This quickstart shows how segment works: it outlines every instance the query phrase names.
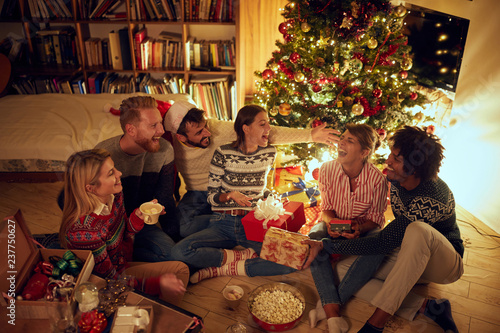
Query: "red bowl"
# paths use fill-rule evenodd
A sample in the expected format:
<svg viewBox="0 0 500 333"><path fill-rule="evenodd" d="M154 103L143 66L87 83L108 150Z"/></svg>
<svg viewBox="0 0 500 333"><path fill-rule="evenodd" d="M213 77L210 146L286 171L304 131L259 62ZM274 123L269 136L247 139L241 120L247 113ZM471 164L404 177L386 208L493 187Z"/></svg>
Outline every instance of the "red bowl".
<svg viewBox="0 0 500 333"><path fill-rule="evenodd" d="M249 294L248 303L247 302L249 311L252 316L253 320L263 329L267 331L280 332L284 331L289 330L295 327L301 319L305 311L305 299L302 293L296 288L292 286L285 283L270 283L259 286L255 289ZM274 323L268 323L258 318L252 311L252 307L255 297L265 290L271 291L278 290L289 291L301 301L304 306L300 316L299 316L291 322L278 324Z"/></svg>

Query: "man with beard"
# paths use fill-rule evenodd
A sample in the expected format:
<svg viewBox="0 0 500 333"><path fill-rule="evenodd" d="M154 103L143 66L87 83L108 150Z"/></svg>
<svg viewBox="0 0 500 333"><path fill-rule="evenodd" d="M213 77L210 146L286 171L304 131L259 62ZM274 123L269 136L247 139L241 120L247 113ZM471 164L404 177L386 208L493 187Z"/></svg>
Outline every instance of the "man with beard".
<svg viewBox="0 0 500 333"><path fill-rule="evenodd" d="M165 207L166 214L159 217L161 229L154 225L147 225L135 236L134 247L134 261L140 261L153 262L170 260L170 250L175 243L172 239L179 239L179 226L173 194L175 173L174 162L174 152L171 144L161 137L164 133L161 114L158 110L156 100L149 96L128 97L120 106L120 123L124 134L108 139L97 144L96 147L109 151L117 169L122 172L122 179L125 208L128 216L143 203L155 199Z"/></svg>
<svg viewBox="0 0 500 333"><path fill-rule="evenodd" d="M381 255L388 255L385 262L374 275L375 279L370 280L371 287L361 291L361 297L369 301L376 307L375 311L358 333L382 332L389 318L395 314L411 321L420 313L433 320L446 332L458 332L452 315L450 302L446 299L427 299L411 291L416 283L426 283L449 284L458 280L464 272L462 259L464 252L464 247L456 220L455 203L453 194L445 182L437 176L443 159L444 148L437 137L417 127L406 126L395 132L389 140L391 152L387 160L387 178L391 183L391 205L395 219L388 224L379 233L355 239L327 239L302 241L310 246L310 255L303 268L311 267L312 275L332 281L334 274L327 255L335 253L340 254L376 256ZM356 267L348 272L348 279L350 283L369 279L373 272L362 267ZM332 318L334 304L326 304L333 307L316 308L315 319ZM318 293L326 298L330 292L326 283L317 283ZM348 328L329 324L329 332L346 332ZM341 260L335 270L340 271L343 265Z"/></svg>
<svg viewBox="0 0 500 333"><path fill-rule="evenodd" d="M211 206L207 201L208 194L207 189L210 163L215 150L220 145L234 141L236 137L233 122L206 118L205 111L198 109L195 105L185 101L178 101L171 106L164 118L164 126L166 130L171 132L174 137L173 144L177 169L183 177L187 191L177 206L177 210L180 226L180 234L183 238L207 227L212 213ZM272 126L269 138L269 144L288 144L304 142L313 142L323 143L333 146L338 142L339 131L326 128L326 123L309 130Z"/></svg>

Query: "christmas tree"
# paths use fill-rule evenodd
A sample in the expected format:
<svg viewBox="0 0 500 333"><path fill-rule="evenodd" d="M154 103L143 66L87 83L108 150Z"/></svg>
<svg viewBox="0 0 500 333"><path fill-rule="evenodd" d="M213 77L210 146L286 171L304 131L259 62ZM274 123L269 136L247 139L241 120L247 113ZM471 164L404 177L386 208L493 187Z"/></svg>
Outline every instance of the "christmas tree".
<svg viewBox="0 0 500 333"><path fill-rule="evenodd" d="M272 53L272 58L267 62L265 70L254 72L259 78L254 102L268 109L274 125L293 127L313 127L326 122L328 126L343 131L346 123L366 123L376 129L383 139L402 125L421 121L425 116L420 112L414 115L410 108L427 103L426 97L418 93L415 78L409 71L412 66L411 49L403 32L404 19L408 12L404 6L392 6L388 0L293 0L286 5L282 14L286 20L278 28L285 40L275 42L279 50ZM320 145L298 144L285 149L286 154L294 154L301 163L305 163L315 157L319 159L327 148Z"/></svg>

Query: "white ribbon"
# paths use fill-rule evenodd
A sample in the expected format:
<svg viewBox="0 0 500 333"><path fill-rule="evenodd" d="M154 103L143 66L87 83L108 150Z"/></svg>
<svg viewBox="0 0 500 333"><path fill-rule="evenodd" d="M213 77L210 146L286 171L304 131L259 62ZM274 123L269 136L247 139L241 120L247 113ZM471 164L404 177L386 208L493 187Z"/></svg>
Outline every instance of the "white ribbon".
<svg viewBox="0 0 500 333"><path fill-rule="evenodd" d="M254 217L258 220L263 220L263 228L268 229L267 225L269 221L273 221L279 219L280 215L286 214L286 210L283 207L280 196L277 196L271 193L266 200L259 199L254 210Z"/></svg>

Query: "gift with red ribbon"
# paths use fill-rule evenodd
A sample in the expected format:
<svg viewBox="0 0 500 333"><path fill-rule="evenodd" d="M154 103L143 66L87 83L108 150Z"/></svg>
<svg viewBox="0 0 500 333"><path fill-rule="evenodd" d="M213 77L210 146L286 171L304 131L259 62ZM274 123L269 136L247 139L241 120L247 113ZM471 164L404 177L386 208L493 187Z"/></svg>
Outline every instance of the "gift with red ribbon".
<svg viewBox="0 0 500 333"><path fill-rule="evenodd" d="M93 311L82 313L81 319L79 320L78 325L81 333L102 333L107 326L107 320L104 314L100 312L95 308Z"/></svg>
<svg viewBox="0 0 500 333"><path fill-rule="evenodd" d="M244 227L246 236L248 240L259 242L262 242L266 233L269 228L274 227L284 229L295 232L299 230L305 222L304 207L303 203L286 201L285 203L281 203L280 199L273 196L271 196L266 199L267 202L258 202L256 207L241 220ZM266 210L271 210L272 212L268 214L265 213ZM279 208L281 204L282 209Z"/></svg>

